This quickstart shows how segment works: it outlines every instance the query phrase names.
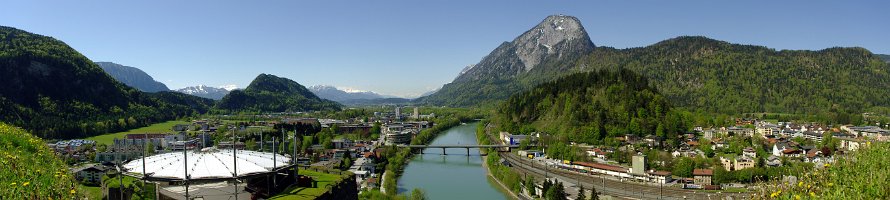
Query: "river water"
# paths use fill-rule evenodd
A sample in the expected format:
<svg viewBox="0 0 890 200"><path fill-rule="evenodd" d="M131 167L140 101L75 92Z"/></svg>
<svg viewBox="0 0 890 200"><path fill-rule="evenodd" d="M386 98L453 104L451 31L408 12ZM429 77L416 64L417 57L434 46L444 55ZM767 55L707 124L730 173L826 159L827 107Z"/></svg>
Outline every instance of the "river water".
<svg viewBox="0 0 890 200"><path fill-rule="evenodd" d="M403 174L399 181L398 188L400 193L407 194L416 187L424 190L428 199L436 200L467 199L481 199L490 200L507 198L506 194L487 174L483 167L484 163L478 149L470 149L470 156L467 156L467 149L446 149L447 155L443 155L441 147L431 149L424 149L425 154L418 154L412 159L404 170ZM449 129L440 134L431 144L436 145L466 145L477 144L475 133L477 122L458 126Z"/></svg>

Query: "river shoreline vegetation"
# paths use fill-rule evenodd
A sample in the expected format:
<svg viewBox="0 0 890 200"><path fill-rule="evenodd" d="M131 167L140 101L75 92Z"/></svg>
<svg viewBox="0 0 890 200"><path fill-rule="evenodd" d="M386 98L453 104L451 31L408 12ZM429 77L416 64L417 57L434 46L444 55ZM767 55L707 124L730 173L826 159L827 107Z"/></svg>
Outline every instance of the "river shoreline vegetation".
<svg viewBox="0 0 890 200"><path fill-rule="evenodd" d="M360 198L365 199L404 199L410 197L416 197L413 190L410 196L404 196L397 193L398 189L398 180L410 160L414 154L410 148L401 148L391 145L383 147L382 155L385 159L381 162L377 163L378 168L385 170L383 177L384 182L381 185L387 193L383 194L378 191L364 191ZM437 118L430 120L435 124L431 128L420 131L410 143L414 145L421 144L427 144L437 137L441 132L453 127L461 125L461 123L469 122L483 117L479 110L456 108L430 108L429 110L437 114Z"/></svg>

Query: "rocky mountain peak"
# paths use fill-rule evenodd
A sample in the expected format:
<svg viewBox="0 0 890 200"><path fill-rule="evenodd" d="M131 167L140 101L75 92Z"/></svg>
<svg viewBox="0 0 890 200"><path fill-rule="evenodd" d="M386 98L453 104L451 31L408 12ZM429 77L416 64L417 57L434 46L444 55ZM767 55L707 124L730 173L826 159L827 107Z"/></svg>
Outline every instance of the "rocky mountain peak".
<svg viewBox="0 0 890 200"><path fill-rule="evenodd" d="M557 45L573 42L577 42L582 45L582 48L589 49L594 47L587 34L577 17L561 15L553 15L547 17L540 23L530 30L519 36L512 42L515 47L517 54L524 65L524 70L528 71L538 65L545 56L562 53L568 49L562 49Z"/></svg>
<svg viewBox="0 0 890 200"><path fill-rule="evenodd" d="M546 17L543 21L510 42L504 42L478 63L464 68L453 82L460 82L487 79L495 79L512 78L518 75L529 71L548 60L558 60L570 57L577 57L592 51L594 47L581 23L576 17L563 15L554 15Z"/></svg>

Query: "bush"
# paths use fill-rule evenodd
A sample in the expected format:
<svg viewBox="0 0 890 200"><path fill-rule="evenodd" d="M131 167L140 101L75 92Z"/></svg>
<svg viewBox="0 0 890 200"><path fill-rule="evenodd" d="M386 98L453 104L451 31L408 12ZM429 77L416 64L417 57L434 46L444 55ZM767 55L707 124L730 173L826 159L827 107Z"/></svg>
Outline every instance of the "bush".
<svg viewBox="0 0 890 200"><path fill-rule="evenodd" d="M870 143L863 148L845 157L838 159L834 164L823 164L822 168L802 175L796 182L782 182L770 184L758 193L755 199L890 199L890 162L890 143Z"/></svg>
<svg viewBox="0 0 890 200"><path fill-rule="evenodd" d="M2 165L0 169L0 199L75 199L83 197L83 192L79 191L77 182L69 172L68 167L62 160L55 156L54 152L48 148L44 141L19 128L0 123L0 161Z"/></svg>

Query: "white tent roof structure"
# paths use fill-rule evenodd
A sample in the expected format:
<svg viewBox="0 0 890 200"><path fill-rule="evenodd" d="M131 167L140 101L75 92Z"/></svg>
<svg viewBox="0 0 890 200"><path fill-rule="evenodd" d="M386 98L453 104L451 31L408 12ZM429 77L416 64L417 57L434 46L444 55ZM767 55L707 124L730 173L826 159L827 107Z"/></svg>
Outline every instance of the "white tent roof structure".
<svg viewBox="0 0 890 200"><path fill-rule="evenodd" d="M233 157L233 153L231 149L220 150L214 149L209 150L195 151L187 152L187 162L188 166L186 170L182 152L174 152L156 155L145 158L145 173L154 178L177 179L184 180L186 175L185 171L188 171L189 179L201 179L232 178L236 175L234 169L237 165L237 176L242 176L270 172L274 169L286 166L290 163L290 158L286 156L278 154L273 156L273 153L239 150L237 152L237 162ZM126 172L139 174L143 174L143 163L142 159L137 159L127 163L123 166Z"/></svg>

